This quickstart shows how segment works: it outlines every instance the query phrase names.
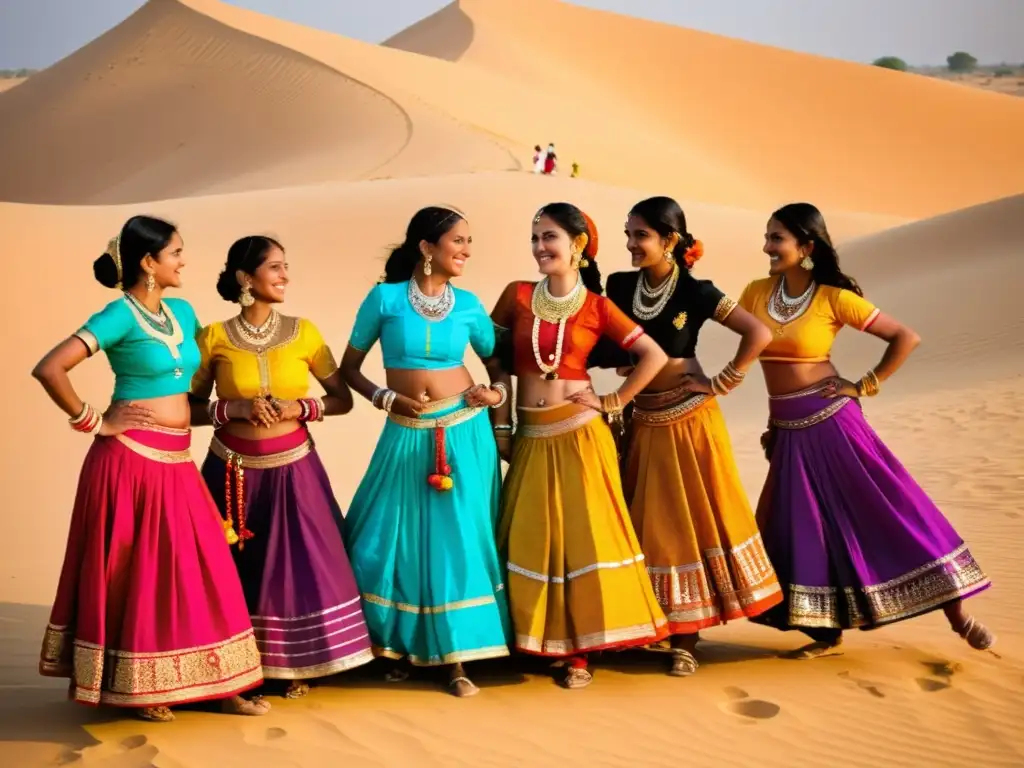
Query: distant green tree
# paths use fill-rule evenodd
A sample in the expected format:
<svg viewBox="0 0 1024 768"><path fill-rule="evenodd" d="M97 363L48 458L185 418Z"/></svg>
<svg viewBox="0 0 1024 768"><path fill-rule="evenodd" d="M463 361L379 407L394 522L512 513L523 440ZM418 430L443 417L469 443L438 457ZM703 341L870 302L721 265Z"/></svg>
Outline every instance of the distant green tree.
<svg viewBox="0 0 1024 768"><path fill-rule="evenodd" d="M1014 71L1011 67L1002 66L995 69L993 73L994 77L999 78L1008 77L1013 75Z"/></svg>
<svg viewBox="0 0 1024 768"><path fill-rule="evenodd" d="M873 66L904 72L908 69L906 62L900 58L895 56L884 56L877 59L872 62Z"/></svg>
<svg viewBox="0 0 1024 768"><path fill-rule="evenodd" d="M953 54L947 57L947 66L950 71L964 73L973 71L976 67L978 63L977 59L968 53L960 51Z"/></svg>

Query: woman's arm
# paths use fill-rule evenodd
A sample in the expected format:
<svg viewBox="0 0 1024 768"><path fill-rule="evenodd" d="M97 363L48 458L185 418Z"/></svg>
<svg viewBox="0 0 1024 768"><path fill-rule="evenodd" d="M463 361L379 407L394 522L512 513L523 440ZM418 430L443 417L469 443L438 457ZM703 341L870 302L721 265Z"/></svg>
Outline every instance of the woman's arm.
<svg viewBox="0 0 1024 768"><path fill-rule="evenodd" d="M736 305L720 324L741 336L740 342L736 353L732 361L732 366L741 372L747 371L757 360L762 351L772 341L772 335L767 326L743 308Z"/></svg>
<svg viewBox="0 0 1024 768"><path fill-rule="evenodd" d="M619 402L619 406L623 407L632 401L635 396L644 390L647 386L663 368L668 361L667 355L655 341L645 334L635 340L629 351L637 356L638 360L630 373L616 392Z"/></svg>
<svg viewBox="0 0 1024 768"><path fill-rule="evenodd" d="M353 399L351 391L340 369L339 369L320 382L326 394L323 399L325 415L343 415L349 413L353 407Z"/></svg>
<svg viewBox="0 0 1024 768"><path fill-rule="evenodd" d="M890 316L880 312L866 332L887 342L887 347L880 361L872 370L880 382L888 379L899 370L921 342L921 337L912 329L902 324Z"/></svg>

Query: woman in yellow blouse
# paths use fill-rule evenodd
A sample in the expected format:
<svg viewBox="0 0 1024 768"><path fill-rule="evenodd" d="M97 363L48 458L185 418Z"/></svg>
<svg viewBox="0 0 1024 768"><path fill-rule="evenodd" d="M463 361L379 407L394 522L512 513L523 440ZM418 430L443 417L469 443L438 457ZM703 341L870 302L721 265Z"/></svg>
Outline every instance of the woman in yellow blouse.
<svg viewBox="0 0 1024 768"><path fill-rule="evenodd" d="M201 472L223 515L226 536L232 547L262 657L264 678L290 680L285 696L296 699L309 691L305 680L331 675L371 661L372 655L358 592L340 532L341 512L306 425L352 409L352 396L317 328L308 320L279 314L273 305L283 302L289 280L284 248L272 238L251 235L233 243L216 288L223 299L241 305L241 312L232 319L205 327L198 339L202 363L193 380L193 423L212 423L216 432ZM307 396L310 372L327 392L324 398ZM209 401L215 385L218 400Z"/></svg>

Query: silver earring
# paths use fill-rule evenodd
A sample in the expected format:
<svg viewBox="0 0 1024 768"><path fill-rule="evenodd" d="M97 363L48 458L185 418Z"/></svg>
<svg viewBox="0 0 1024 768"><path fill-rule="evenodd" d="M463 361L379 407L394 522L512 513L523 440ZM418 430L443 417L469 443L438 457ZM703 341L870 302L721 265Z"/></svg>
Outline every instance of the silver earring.
<svg viewBox="0 0 1024 768"><path fill-rule="evenodd" d="M147 292L152 292L156 286L156 282L153 274L149 273L148 272L145 284Z"/></svg>
<svg viewBox="0 0 1024 768"><path fill-rule="evenodd" d="M672 249L670 249L665 251L664 257L666 261L670 264L674 264L675 260L675 257Z"/></svg>
<svg viewBox="0 0 1024 768"><path fill-rule="evenodd" d="M801 268L802 268L806 271L810 271L814 268L814 263L810 255L804 257L800 263Z"/></svg>

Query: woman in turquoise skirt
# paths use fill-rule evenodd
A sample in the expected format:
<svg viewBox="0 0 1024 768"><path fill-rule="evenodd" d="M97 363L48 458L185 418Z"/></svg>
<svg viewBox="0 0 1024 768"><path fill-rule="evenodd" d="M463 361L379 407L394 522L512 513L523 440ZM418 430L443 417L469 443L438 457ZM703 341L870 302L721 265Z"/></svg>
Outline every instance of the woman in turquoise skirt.
<svg viewBox="0 0 1024 768"><path fill-rule="evenodd" d="M390 254L383 277L361 304L341 368L349 386L389 415L367 471L353 499L345 521L345 538L376 655L424 666L450 666L449 691L462 698L479 692L463 670L464 662L509 655L510 627L501 566L495 539L501 481L500 466L487 408L503 405L508 393L502 386L475 385L462 361L468 344L482 359L493 355L495 340L492 322L477 296L451 286L451 279L460 276L470 255L471 236L464 216L451 208L429 207L417 212L409 224L405 241ZM360 369L367 352L379 339L387 378L384 388L370 381ZM403 680L408 672L396 665L388 679Z"/></svg>

